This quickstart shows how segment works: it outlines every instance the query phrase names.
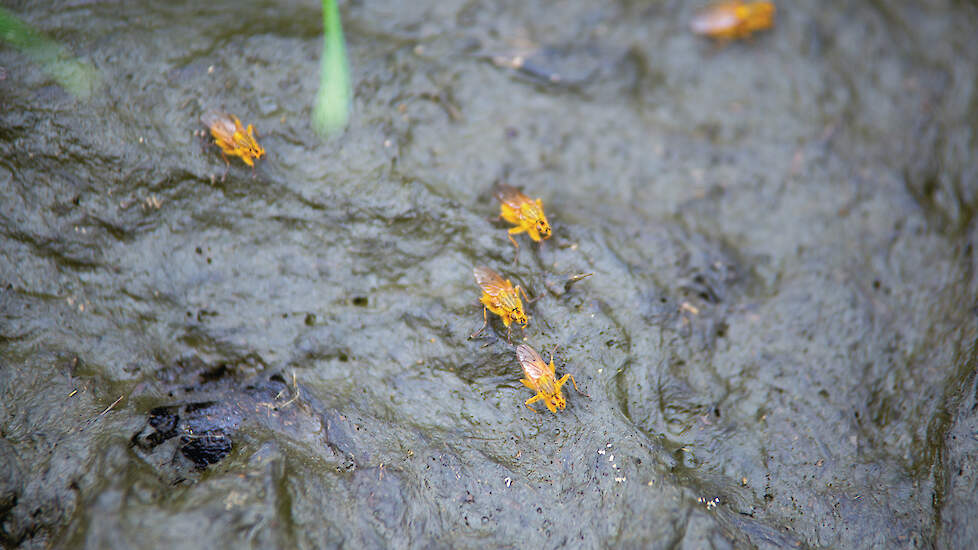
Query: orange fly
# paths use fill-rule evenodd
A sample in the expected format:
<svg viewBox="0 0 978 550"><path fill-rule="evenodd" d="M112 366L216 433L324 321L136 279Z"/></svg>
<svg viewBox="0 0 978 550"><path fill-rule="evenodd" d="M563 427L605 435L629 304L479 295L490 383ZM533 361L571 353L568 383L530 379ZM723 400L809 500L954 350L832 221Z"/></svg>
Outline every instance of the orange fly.
<svg viewBox="0 0 978 550"><path fill-rule="evenodd" d="M707 36L721 40L728 40L748 37L754 32L772 28L775 11L775 7L772 2L765 1L747 2L740 0L727 0L710 5L697 13L691 21L691 30L696 34Z"/></svg>
<svg viewBox="0 0 978 550"><path fill-rule="evenodd" d="M566 400L562 393L561 388L569 378L578 392L583 394L577 387L573 376L567 373L557 381L556 377L552 351L548 365L533 348L525 344L520 344L516 349L517 357L524 373L525 378L520 380L524 385L538 394L525 401L525 405L536 412L529 404L542 400L546 406L552 413L556 413L557 409L563 410L566 406Z"/></svg>
<svg viewBox="0 0 978 550"><path fill-rule="evenodd" d="M473 274L477 283L481 288L483 293L480 301L484 306L484 325L469 338L475 337L483 331L488 322L486 311L499 315L507 329L507 338L510 339L510 325L514 322L520 325L525 330L528 320L518 293L522 292L528 303L532 303L522 288L518 285L514 288L509 280L505 280L496 272L486 266L478 266L473 269Z"/></svg>
<svg viewBox="0 0 978 550"><path fill-rule="evenodd" d="M512 235L526 232L533 241L539 242L543 239L548 239L551 235L551 227L544 213L542 201L539 197L534 201L517 189L506 184L499 184L494 191L494 196L501 202L501 210L500 217L515 226L508 231L508 237L517 249L517 259L520 247Z"/></svg>
<svg viewBox="0 0 978 550"><path fill-rule="evenodd" d="M227 155L238 156L254 170L254 159L260 159L265 153L264 149L259 145L254 136L254 127L250 124L245 128L236 116L216 110L209 110L201 116L201 122L208 127L215 141L220 148L225 162L229 166Z"/></svg>

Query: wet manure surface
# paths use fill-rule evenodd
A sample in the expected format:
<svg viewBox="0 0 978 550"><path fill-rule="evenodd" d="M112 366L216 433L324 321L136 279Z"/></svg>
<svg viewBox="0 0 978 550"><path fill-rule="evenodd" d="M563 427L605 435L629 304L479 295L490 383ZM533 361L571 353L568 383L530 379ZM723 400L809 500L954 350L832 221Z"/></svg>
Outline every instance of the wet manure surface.
<svg viewBox="0 0 978 550"><path fill-rule="evenodd" d="M15 3L10 9L96 67L103 84L87 102L73 97L17 50L0 47L0 546L15 548L967 548L976 537L976 273L978 14L969 2L779 4L774 28L724 45L688 32L699 4L675 2L421 2L341 4L354 85L353 115L348 129L323 141L309 129L321 38L319 7L311 2L132 3L128 2ZM556 346L556 373L572 373L584 394L566 390L566 410L531 412L515 353L497 316L477 339L468 338L484 320L472 267L487 264L532 296L525 341L542 354ZM518 263L491 190L502 180L543 201L553 235L539 244L520 234ZM264 152L253 170L232 156L229 170L198 119L213 107L253 124Z"/></svg>

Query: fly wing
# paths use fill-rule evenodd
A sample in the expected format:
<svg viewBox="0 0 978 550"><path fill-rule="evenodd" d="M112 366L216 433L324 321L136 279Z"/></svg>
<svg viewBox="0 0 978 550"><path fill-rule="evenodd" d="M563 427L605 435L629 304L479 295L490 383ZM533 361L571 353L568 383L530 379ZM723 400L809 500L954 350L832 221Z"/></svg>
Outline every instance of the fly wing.
<svg viewBox="0 0 978 550"><path fill-rule="evenodd" d="M691 21L690 26L693 33L703 35L710 35L727 32L735 29L739 22L733 8L725 5L718 5L698 12Z"/></svg>
<svg viewBox="0 0 978 550"><path fill-rule="evenodd" d="M509 286L505 280L497 273L493 270L484 266L478 266L473 269L473 274L477 283L486 293L492 296L498 296L503 290L508 290Z"/></svg>
<svg viewBox="0 0 978 550"><path fill-rule="evenodd" d="M521 344L516 348L517 357L524 372L527 377L532 380L538 379L544 375L549 373L549 368L540 355L532 348L525 344Z"/></svg>
<svg viewBox="0 0 978 550"><path fill-rule="evenodd" d="M529 198L519 190L514 187L504 183L500 183L495 188L493 194L499 201L506 204L515 209L519 210L524 203L531 202Z"/></svg>
<svg viewBox="0 0 978 550"><path fill-rule="evenodd" d="M229 115L219 110L211 109L202 114L200 118L201 122L212 131L228 137L233 136L236 130L235 124Z"/></svg>

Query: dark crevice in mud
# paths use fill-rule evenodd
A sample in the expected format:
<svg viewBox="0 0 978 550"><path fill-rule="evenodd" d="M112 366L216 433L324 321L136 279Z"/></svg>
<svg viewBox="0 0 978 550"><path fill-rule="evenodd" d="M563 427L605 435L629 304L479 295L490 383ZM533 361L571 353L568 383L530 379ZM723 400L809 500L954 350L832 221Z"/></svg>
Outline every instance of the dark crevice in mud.
<svg viewBox="0 0 978 550"><path fill-rule="evenodd" d="M974 459L978 457L978 446L972 444L962 452L956 435L950 435L960 423L973 429L978 427L978 345L975 340L975 333L972 329L969 342L963 345L957 356L958 367L956 376L947 384L941 412L933 418L928 427L929 467L933 473L934 481L933 516L934 546L947 546L951 539L957 543L968 538L953 532L945 518L948 498L955 478L967 475L971 480L971 486L957 490L953 496L959 500L963 497L971 500L965 503L957 502L957 509L952 512L960 516L963 507L970 515L976 502L974 490L978 488L978 474L975 470L978 466Z"/></svg>
<svg viewBox="0 0 978 550"><path fill-rule="evenodd" d="M978 167L971 161L978 150L978 137L966 129L967 123L959 128L948 122L960 119L973 122L978 120L978 96L973 95L967 106L962 106L956 92L962 84L954 81L962 73L933 62L927 62L908 70L913 85L903 102L904 112L901 118L909 128L895 143L898 173L903 178L903 187L924 211L932 225L940 232L950 237L959 238L968 233L978 212L978 191L973 184L978 178Z"/></svg>
<svg viewBox="0 0 978 550"><path fill-rule="evenodd" d="M128 243L134 241L136 236L136 227L122 225L116 221L100 217L93 214L86 214L86 219L94 221L97 226L103 229L112 236L115 240Z"/></svg>
<svg viewBox="0 0 978 550"><path fill-rule="evenodd" d="M281 464L281 474L272 481L274 492L274 504L269 507L273 510L277 522L283 527L277 535L277 543L280 548L297 548L295 533L301 528L295 518L295 503L288 482L298 473L289 469L288 464Z"/></svg>
<svg viewBox="0 0 978 550"><path fill-rule="evenodd" d="M639 244L639 251L655 255L649 262L660 269L643 268L633 264L629 267L638 275L648 272L653 281L640 292L638 313L650 326L641 337L643 350L650 346L657 354L640 358L630 357L628 363L649 375L638 379L620 371L615 378L619 407L638 428L649 435L668 432L667 425L681 425L716 408L730 393L731 389L724 376L711 365L713 383L721 393L710 403L704 401L698 390L684 379L688 361L708 366L713 363L719 340L726 338L730 323L729 317L749 304L748 297L756 291L756 277L742 266L748 265L731 247L676 226L667 226L667 230L649 238L649 244L643 243L643 234L633 235L631 242ZM629 406L630 400L642 405L643 413ZM649 401L659 402L654 413L648 406Z"/></svg>
<svg viewBox="0 0 978 550"><path fill-rule="evenodd" d="M628 398L630 388L625 376L622 375L630 369L633 359L630 355L615 373L615 397L617 401L619 410L629 421L635 423L629 411Z"/></svg>
<svg viewBox="0 0 978 550"><path fill-rule="evenodd" d="M474 353L464 358L453 355L441 357L432 357L425 362L426 367L452 373L461 380L469 384L483 384L495 378L512 382L513 374L519 372L514 352L505 341L505 333L502 338L487 342L484 349L480 343L478 355Z"/></svg>
<svg viewBox="0 0 978 550"><path fill-rule="evenodd" d="M806 549L820 548L819 546L807 544L803 540L789 532L787 528L773 527L762 522L745 515L733 513L721 513L720 522L729 526L735 540L742 540L747 545L759 548L766 547L783 549L787 548Z"/></svg>
<svg viewBox="0 0 978 550"><path fill-rule="evenodd" d="M104 256L101 249L94 244L86 244L78 242L65 242L62 238L54 236L40 235L17 231L18 232L7 232L6 235L15 240L31 246L39 256L51 258L60 265L67 269L75 269L83 271L94 270L101 267Z"/></svg>
<svg viewBox="0 0 978 550"><path fill-rule="evenodd" d="M972 137L964 148L947 142L948 137L933 120L923 123L923 128L914 133L915 141L914 152L903 169L905 188L924 210L937 228L950 236L961 237L968 235L978 211L978 191L973 184L978 178L978 171L973 163L966 160L973 157L978 148L978 141Z"/></svg>
<svg viewBox="0 0 978 550"><path fill-rule="evenodd" d="M611 324L615 332L615 338L609 341L614 342L614 347L620 348L623 353L627 355L631 353L632 345L630 334L627 326L616 312L614 307L603 300L597 299L591 301Z"/></svg>

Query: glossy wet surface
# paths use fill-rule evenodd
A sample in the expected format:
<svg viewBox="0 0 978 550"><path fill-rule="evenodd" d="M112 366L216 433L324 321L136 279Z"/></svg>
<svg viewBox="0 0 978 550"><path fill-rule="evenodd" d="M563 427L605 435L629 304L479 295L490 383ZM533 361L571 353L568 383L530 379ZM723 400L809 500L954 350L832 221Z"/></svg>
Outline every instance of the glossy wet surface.
<svg viewBox="0 0 978 550"><path fill-rule="evenodd" d="M14 49L0 49L0 436L0 538L5 546L115 548L525 547L532 548L967 547L976 535L975 255L977 96L976 7L954 2L779 6L774 29L723 47L690 34L687 23L699 4L674 2L550 3L372 2L341 5L354 82L354 112L349 130L323 142L310 130L309 115L318 83L321 14L315 2L226 3L214 6L79 2L47 8L23 2L9 8L95 66L105 83L88 103L73 99ZM530 306L526 342L542 352L557 344L557 374L572 373L588 398L565 386L568 406L557 415L527 410L519 366L497 318L481 339L466 339L483 321L471 267L488 265L541 299ZM518 265L490 189L499 178L543 199L554 236L540 247L521 236ZM255 127L266 153L255 174L235 158L225 182L220 151L199 136L199 115L220 106Z"/></svg>

